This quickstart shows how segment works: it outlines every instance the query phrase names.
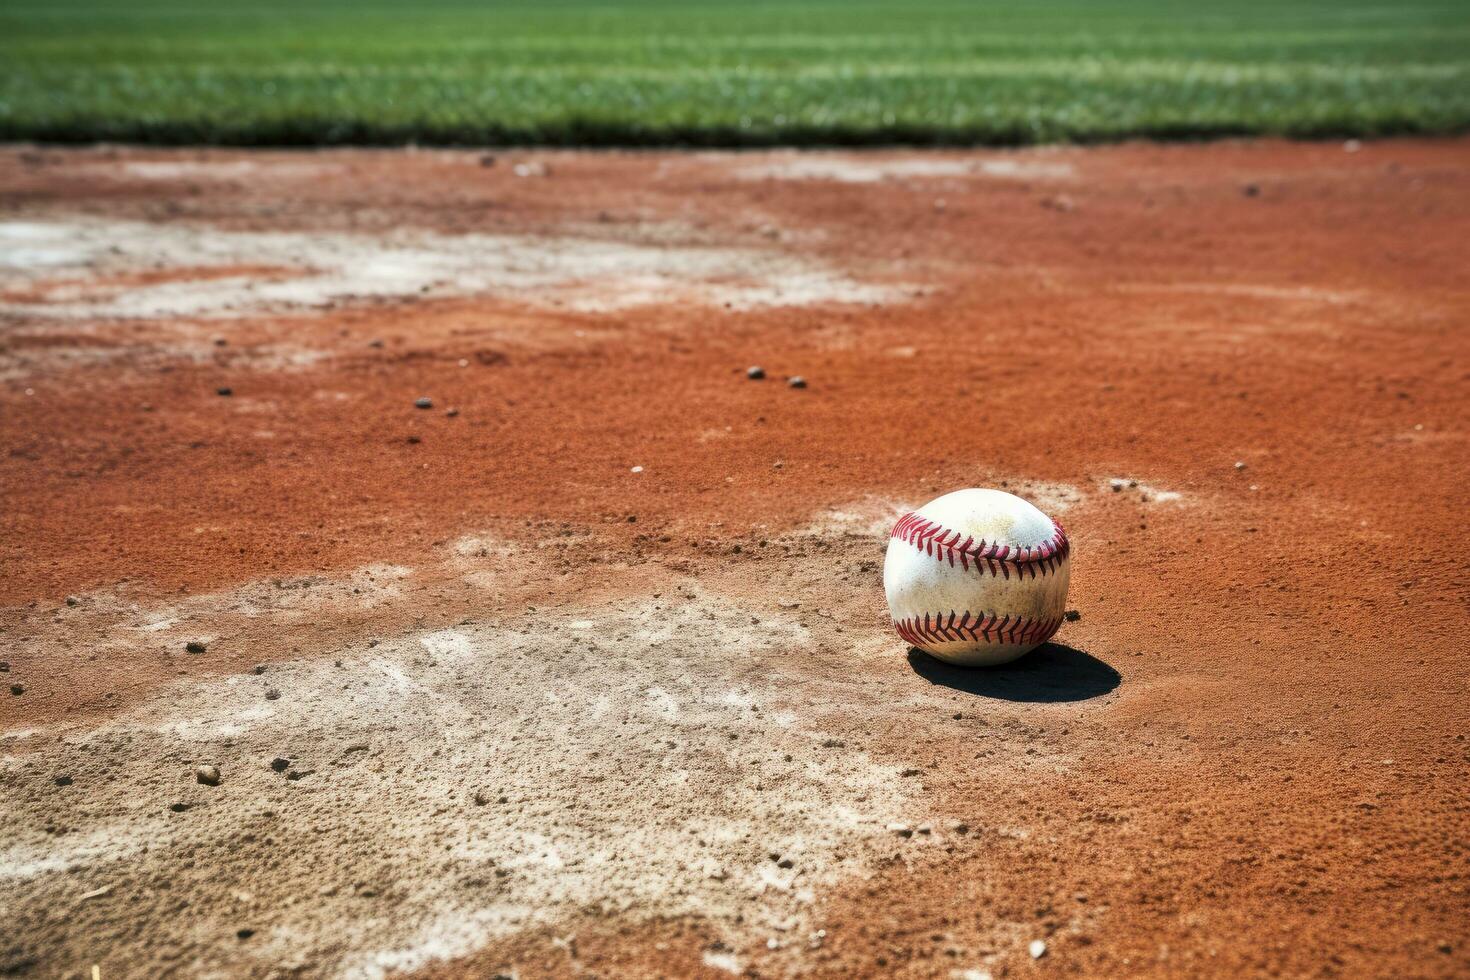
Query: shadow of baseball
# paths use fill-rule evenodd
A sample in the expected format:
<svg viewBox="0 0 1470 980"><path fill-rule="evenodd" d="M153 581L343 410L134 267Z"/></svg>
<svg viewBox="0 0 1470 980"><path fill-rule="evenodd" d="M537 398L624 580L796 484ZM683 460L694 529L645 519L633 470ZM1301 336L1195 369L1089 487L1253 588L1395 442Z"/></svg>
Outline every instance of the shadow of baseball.
<svg viewBox="0 0 1470 980"><path fill-rule="evenodd" d="M960 667L943 662L914 647L909 650L908 656L911 667L918 675L931 683L978 696L1018 702L1049 703L1080 701L1097 697L1115 690L1121 683L1121 675L1112 667L1088 653L1057 643L1047 643L1011 663L993 667Z"/></svg>

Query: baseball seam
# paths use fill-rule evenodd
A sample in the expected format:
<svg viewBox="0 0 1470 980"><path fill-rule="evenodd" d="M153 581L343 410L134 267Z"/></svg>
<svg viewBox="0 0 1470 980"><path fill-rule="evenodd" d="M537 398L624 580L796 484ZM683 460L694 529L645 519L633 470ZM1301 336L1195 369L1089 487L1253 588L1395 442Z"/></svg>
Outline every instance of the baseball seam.
<svg viewBox="0 0 1470 980"><path fill-rule="evenodd" d="M914 646L922 646L927 643L972 642L1023 644L1041 644L1055 634L1063 622L1062 616L1046 619L1040 619L1009 615L962 613L951 610L946 617L945 613L924 613L893 621L894 628L902 639Z"/></svg>
<svg viewBox="0 0 1470 980"><path fill-rule="evenodd" d="M961 531L949 529L912 511L899 519L890 535L911 545L925 554L953 567L957 560L964 570L974 570L1008 579L1013 572L1019 577L1037 577L1053 573L1069 555L1070 547L1066 534L1060 523L1053 521L1055 532L1052 538L1037 546L1029 547L976 540L973 536L965 537Z"/></svg>

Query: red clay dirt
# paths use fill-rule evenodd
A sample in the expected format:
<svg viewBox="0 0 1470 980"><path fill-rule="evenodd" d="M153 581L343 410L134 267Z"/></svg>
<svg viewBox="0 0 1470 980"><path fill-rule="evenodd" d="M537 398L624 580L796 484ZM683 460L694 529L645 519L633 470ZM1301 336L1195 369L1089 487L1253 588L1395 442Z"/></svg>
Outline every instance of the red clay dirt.
<svg viewBox="0 0 1470 980"><path fill-rule="evenodd" d="M315 154L11 148L0 152L0 657L9 665L0 717L6 823L0 973L41 976L198 975L845 975L956 976L1252 974L1462 976L1470 971L1466 514L1470 373L1470 140L1352 144L1253 143L989 152L670 154L335 151ZM1075 547L1070 621L1052 646L999 673L943 670L890 635L880 590L885 521L941 492L975 484L1008 487L1064 518ZM289 731L294 690L322 744L373 714L320 696L331 663L379 665L409 694L516 686L462 697L533 727L576 667L589 634L630 659L605 674L613 713L678 702L634 733L572 708L525 758L524 812L480 842L510 852L540 833L560 855L480 868L451 890L430 846L463 860L488 811L438 752L345 746L435 793L405 830L375 778L324 762L289 786L271 775L262 731ZM641 771L669 728L671 747L702 754L687 800L670 783L560 823L590 793ZM716 862L686 880L657 871L699 819L728 824L748 811L742 834L700 831ZM741 727L691 692L717 677L765 705L772 727ZM510 786L525 749L500 742L473 764ZM226 695L280 669L277 696L243 711ZM784 848L804 848L786 880L755 866ZM375 867L384 881L329 883L326 867ZM201 760L226 772L217 793L193 783ZM756 760L795 767L745 785ZM682 602L689 617L666 635L654 627ZM725 735L752 759L716 758ZM465 742L490 735L457 713Z"/></svg>

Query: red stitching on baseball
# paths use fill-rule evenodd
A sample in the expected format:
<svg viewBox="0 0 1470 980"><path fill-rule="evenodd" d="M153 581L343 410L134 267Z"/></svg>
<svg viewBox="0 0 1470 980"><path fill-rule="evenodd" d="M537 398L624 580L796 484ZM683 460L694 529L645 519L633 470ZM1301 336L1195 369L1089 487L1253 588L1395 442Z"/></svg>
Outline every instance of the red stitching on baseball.
<svg viewBox="0 0 1470 980"><path fill-rule="evenodd" d="M1047 619L976 614L966 611L962 614L952 610L948 613L927 613L893 621L893 626L900 637L913 646L922 646L928 643L959 642L975 642L1020 644L1025 643L1040 644L1051 638L1061 626L1064 616Z"/></svg>
<svg viewBox="0 0 1470 980"><path fill-rule="evenodd" d="M890 536L904 541L929 556L954 566L957 559L961 567L968 572L973 564L975 570L1008 579L1012 572L1023 578L1028 572L1032 578L1053 573L1069 555L1070 545L1062 525L1054 520L1055 533L1051 539L1031 548L977 541L971 536L960 542L962 532L946 528L933 521L912 512L900 517Z"/></svg>

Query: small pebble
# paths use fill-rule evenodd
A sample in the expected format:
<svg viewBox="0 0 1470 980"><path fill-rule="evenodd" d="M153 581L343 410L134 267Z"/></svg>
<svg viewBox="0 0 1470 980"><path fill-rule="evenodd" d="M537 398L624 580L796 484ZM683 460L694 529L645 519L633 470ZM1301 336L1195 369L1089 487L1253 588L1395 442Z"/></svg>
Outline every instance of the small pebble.
<svg viewBox="0 0 1470 980"><path fill-rule="evenodd" d="M287 779L293 781L299 780L314 773L314 770L293 770L287 773Z"/></svg>
<svg viewBox="0 0 1470 980"><path fill-rule="evenodd" d="M1234 468L1238 471L1243 471L1246 467L1246 463L1243 461L1236 461L1234 464Z"/></svg>
<svg viewBox="0 0 1470 980"><path fill-rule="evenodd" d="M460 409L451 407L445 413L446 417L452 418L457 417L460 413Z"/></svg>
<svg viewBox="0 0 1470 980"><path fill-rule="evenodd" d="M418 397L414 403L414 407L420 409L430 409L433 407L433 403L431 399L427 397Z"/></svg>
<svg viewBox="0 0 1470 980"><path fill-rule="evenodd" d="M266 700L276 700L280 698L281 692L277 689L271 688L266 691L264 696Z"/></svg>
<svg viewBox="0 0 1470 980"><path fill-rule="evenodd" d="M286 759L278 757L270 762L270 767L276 772L283 772L289 768L290 762Z"/></svg>
<svg viewBox="0 0 1470 980"><path fill-rule="evenodd" d="M221 774L217 767L210 765L202 765L197 767L195 773L197 782L204 785L211 786L218 786L221 781Z"/></svg>
<svg viewBox="0 0 1470 980"><path fill-rule="evenodd" d="M415 435L411 435L407 437L406 442L410 444L418 444L422 441L420 436Z"/></svg>
<svg viewBox="0 0 1470 980"><path fill-rule="evenodd" d="M171 811L180 813L189 810L193 804L178 802L177 803L171 804L169 808Z"/></svg>
<svg viewBox="0 0 1470 980"><path fill-rule="evenodd" d="M8 661L0 661L0 673L9 673L11 665Z"/></svg>
<svg viewBox="0 0 1470 980"><path fill-rule="evenodd" d="M1075 622L1081 620L1081 614L1079 610L1072 609L1065 612L1065 619L1069 622Z"/></svg>
<svg viewBox="0 0 1470 980"><path fill-rule="evenodd" d="M1032 959L1039 959L1046 955L1047 951L1047 945L1045 941L1038 939L1032 941L1029 945L1029 953Z"/></svg>
<svg viewBox="0 0 1470 980"><path fill-rule="evenodd" d="M58 786L69 786L73 784L73 778L68 774L59 774L54 779L55 784Z"/></svg>
<svg viewBox="0 0 1470 980"><path fill-rule="evenodd" d="M232 396L233 392L232 388L228 387L221 387L217 389L217 395L221 397L227 397Z"/></svg>
<svg viewBox="0 0 1470 980"><path fill-rule="evenodd" d="M913 829L904 824L900 823L889 823L886 828L891 832L903 838L910 838L913 834Z"/></svg>
<svg viewBox="0 0 1470 980"><path fill-rule="evenodd" d="M951 831L957 834L963 835L968 834L970 829L968 824L962 821L955 821L950 826Z"/></svg>
<svg viewBox="0 0 1470 980"><path fill-rule="evenodd" d="M1122 491L1126 485L1125 481L1118 479L1113 479L1109 481L1112 492L1117 493Z"/></svg>
<svg viewBox="0 0 1470 980"><path fill-rule="evenodd" d="M10 691L12 695L17 696L24 694L25 690L24 686L20 684L12 684L10 687Z"/></svg>
<svg viewBox="0 0 1470 980"><path fill-rule="evenodd" d="M477 806L484 806L490 802L490 796L485 790L478 790L474 793L473 800Z"/></svg>
<svg viewBox="0 0 1470 980"><path fill-rule="evenodd" d="M788 386L795 389L803 389L807 387L807 383L803 376L794 376L788 379Z"/></svg>
<svg viewBox="0 0 1470 980"><path fill-rule="evenodd" d="M372 348L379 349L384 347L384 341L380 339L375 339L369 342L369 346Z"/></svg>
<svg viewBox="0 0 1470 980"><path fill-rule="evenodd" d="M78 604L79 600L74 596L68 596L65 600L66 605L70 607L74 607Z"/></svg>
<svg viewBox="0 0 1470 980"><path fill-rule="evenodd" d="M792 859L782 857L777 863L777 867L784 869L790 869L794 867L794 862Z"/></svg>
<svg viewBox="0 0 1470 980"><path fill-rule="evenodd" d="M1247 184L1241 189L1246 197L1258 197L1260 193L1260 187L1256 184L1252 183L1251 184Z"/></svg>
<svg viewBox="0 0 1470 980"><path fill-rule="evenodd" d="M747 369L746 375L749 380L761 380L765 378L766 374L763 368L759 366L752 366Z"/></svg>
<svg viewBox="0 0 1470 980"><path fill-rule="evenodd" d="M206 644L200 641L188 641L185 648L187 653L198 654L203 654L206 650Z"/></svg>
<svg viewBox="0 0 1470 980"><path fill-rule="evenodd" d="M244 940L251 938L255 932L252 928L242 928L237 930L236 934L239 939Z"/></svg>

